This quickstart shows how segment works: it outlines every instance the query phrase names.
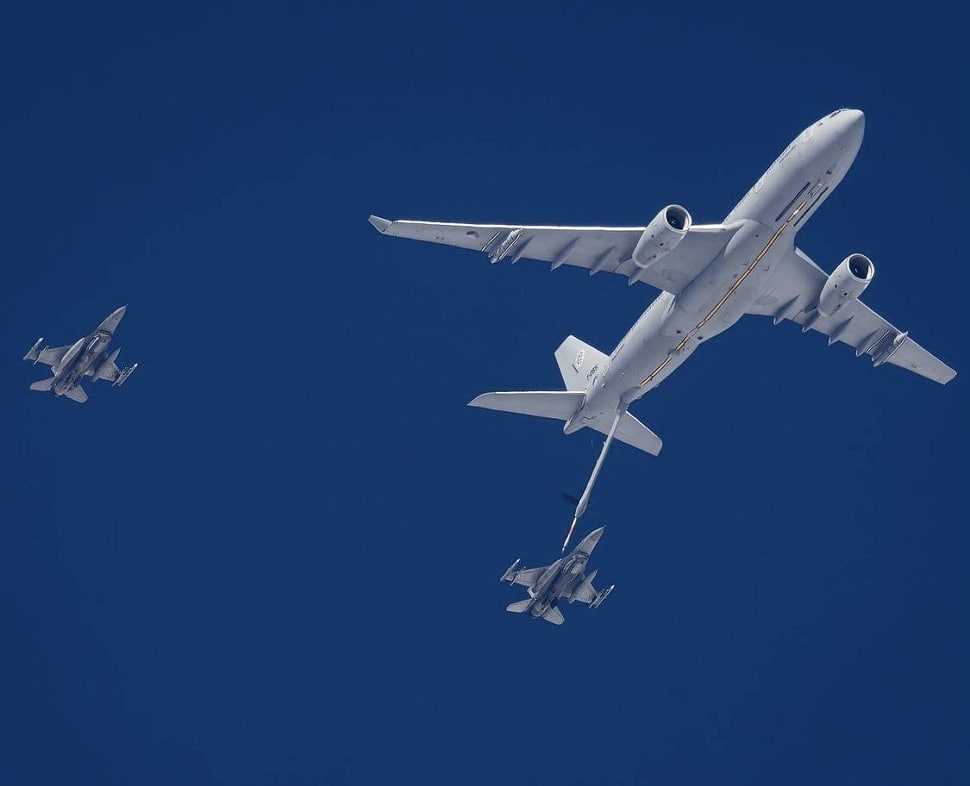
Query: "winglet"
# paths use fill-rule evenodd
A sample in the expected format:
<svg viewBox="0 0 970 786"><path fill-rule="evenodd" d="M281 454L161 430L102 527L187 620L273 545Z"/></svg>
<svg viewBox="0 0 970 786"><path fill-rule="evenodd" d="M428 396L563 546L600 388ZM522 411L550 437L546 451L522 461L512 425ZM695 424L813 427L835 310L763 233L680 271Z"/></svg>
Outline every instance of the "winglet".
<svg viewBox="0 0 970 786"><path fill-rule="evenodd" d="M384 218L375 215L371 215L368 220L371 225L375 227L379 232L384 233L393 222Z"/></svg>

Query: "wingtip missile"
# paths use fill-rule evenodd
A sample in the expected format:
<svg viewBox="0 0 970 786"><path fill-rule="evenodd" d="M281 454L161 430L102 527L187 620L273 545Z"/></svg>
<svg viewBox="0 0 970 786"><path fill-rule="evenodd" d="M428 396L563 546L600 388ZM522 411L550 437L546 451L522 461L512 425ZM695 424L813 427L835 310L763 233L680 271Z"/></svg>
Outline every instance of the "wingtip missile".
<svg viewBox="0 0 970 786"><path fill-rule="evenodd" d="M609 595L615 587L615 583L599 593L590 605L591 608L598 608Z"/></svg>
<svg viewBox="0 0 970 786"><path fill-rule="evenodd" d="M35 343L23 358L23 360L29 360L36 364L39 359L39 349L45 338L41 337Z"/></svg>
<svg viewBox="0 0 970 786"><path fill-rule="evenodd" d="M120 372L117 378L112 385L114 388L122 385L134 371L138 367L138 363L136 363L131 366L124 369Z"/></svg>
<svg viewBox="0 0 970 786"><path fill-rule="evenodd" d="M511 582L515 579L516 569L520 562L520 559L516 559L512 564L505 572L500 579L500 581L507 581Z"/></svg>

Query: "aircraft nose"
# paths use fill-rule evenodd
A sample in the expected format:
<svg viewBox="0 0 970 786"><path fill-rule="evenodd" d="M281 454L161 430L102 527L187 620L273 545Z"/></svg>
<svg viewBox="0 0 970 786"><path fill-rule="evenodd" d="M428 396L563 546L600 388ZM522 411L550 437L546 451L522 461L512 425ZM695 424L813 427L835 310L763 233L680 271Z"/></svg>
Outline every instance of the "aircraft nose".
<svg viewBox="0 0 970 786"><path fill-rule="evenodd" d="M117 327L124 315L127 307L127 304L117 309L111 314L100 324L98 329L112 334Z"/></svg>
<svg viewBox="0 0 970 786"><path fill-rule="evenodd" d="M576 548L576 550L589 554L593 551L603 534L605 527L600 527L587 535Z"/></svg>
<svg viewBox="0 0 970 786"><path fill-rule="evenodd" d="M864 124L865 117L863 112L857 109L847 108L843 110L843 112L846 121L852 125Z"/></svg>
<svg viewBox="0 0 970 786"><path fill-rule="evenodd" d="M844 148L857 151L861 144L865 128L865 117L862 111L855 109L844 109L836 118L841 126L840 130Z"/></svg>

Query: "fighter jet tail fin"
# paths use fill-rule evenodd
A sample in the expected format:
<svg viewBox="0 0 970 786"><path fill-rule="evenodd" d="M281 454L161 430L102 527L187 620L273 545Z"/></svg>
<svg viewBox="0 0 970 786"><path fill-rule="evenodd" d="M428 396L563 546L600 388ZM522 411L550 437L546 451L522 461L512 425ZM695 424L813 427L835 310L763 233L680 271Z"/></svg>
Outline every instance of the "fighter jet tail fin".
<svg viewBox="0 0 970 786"><path fill-rule="evenodd" d="M555 351L555 357L565 386L568 391L585 391L590 382L595 374L595 369L604 370L609 356L570 334Z"/></svg>
<svg viewBox="0 0 970 786"><path fill-rule="evenodd" d="M29 389L34 391L49 392L53 387L55 380L54 376L49 378L37 381L33 383L29 386Z"/></svg>
<svg viewBox="0 0 970 786"><path fill-rule="evenodd" d="M524 600L512 603L507 606L506 611L514 613L522 613L527 611L532 600L531 598L526 598Z"/></svg>
<svg viewBox="0 0 970 786"><path fill-rule="evenodd" d="M557 607L553 606L543 615L543 619L555 625L561 625L564 621L564 616Z"/></svg>

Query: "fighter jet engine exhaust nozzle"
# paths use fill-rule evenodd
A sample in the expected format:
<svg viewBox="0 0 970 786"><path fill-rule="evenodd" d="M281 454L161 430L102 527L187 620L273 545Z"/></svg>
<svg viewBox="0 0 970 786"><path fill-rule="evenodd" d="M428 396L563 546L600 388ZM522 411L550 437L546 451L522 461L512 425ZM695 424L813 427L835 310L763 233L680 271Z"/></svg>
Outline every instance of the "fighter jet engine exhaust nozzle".
<svg viewBox="0 0 970 786"><path fill-rule="evenodd" d="M634 262L640 269L646 269L677 246L687 234L693 221L688 211L680 205L672 204L662 209L648 224L638 242L632 256Z"/></svg>
<svg viewBox="0 0 970 786"><path fill-rule="evenodd" d="M823 317L832 317L845 303L859 298L873 278L875 270L873 262L866 255L855 253L846 257L828 278L821 291L817 310Z"/></svg>

